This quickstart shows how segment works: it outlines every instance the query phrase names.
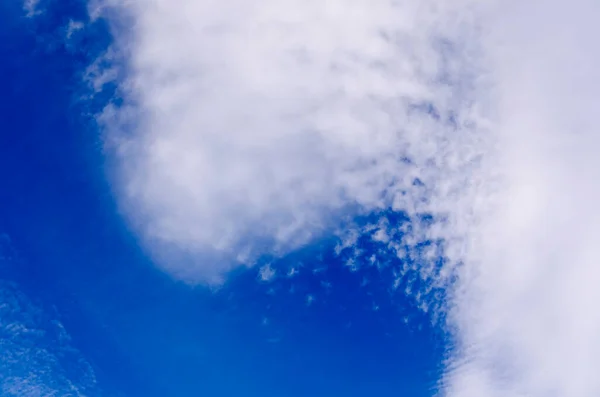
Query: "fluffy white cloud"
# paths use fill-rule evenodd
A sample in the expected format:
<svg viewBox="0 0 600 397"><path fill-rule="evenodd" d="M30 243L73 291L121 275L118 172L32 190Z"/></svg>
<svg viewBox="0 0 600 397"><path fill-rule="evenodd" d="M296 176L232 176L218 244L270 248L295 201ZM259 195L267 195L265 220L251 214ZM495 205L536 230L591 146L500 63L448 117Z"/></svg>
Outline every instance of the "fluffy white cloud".
<svg viewBox="0 0 600 397"><path fill-rule="evenodd" d="M466 32L461 23L469 14L459 16L442 2L378 1L208 1L202 2L153 0L127 3L116 8L133 18L132 30L117 36L117 47L126 60L125 78L120 84L127 106L106 109L103 119L108 128L108 141L116 147L119 192L124 208L164 267L183 278L215 280L235 262L251 262L258 254L282 254L305 243L339 223L340 216L390 207L425 211L430 205L414 196L430 196L433 188L446 193L465 182L453 176L472 164L481 153L480 136L469 101L469 79L476 57L458 38ZM432 183L444 177L444 185Z"/></svg>
<svg viewBox="0 0 600 397"><path fill-rule="evenodd" d="M127 31L116 28L115 52L125 61L120 88L125 105L108 107L101 118L115 164L117 195L124 211L163 269L186 280L218 280L235 262L251 262L258 254L281 254L305 244L351 216L390 207L416 219L403 243L410 245L425 238L443 237L449 265L442 275L458 270L460 278L452 294L450 318L458 343L443 382L443 392L450 396L590 396L600 392L595 370L600 351L600 316L592 306L600 299L597 238L600 160L596 159L599 67L593 39L598 36L599 7L592 1L469 2L366 0L298 1L235 1L150 0L118 4L114 15L127 16ZM417 214L429 212L438 216L433 226L420 227ZM388 229L377 238L395 248L394 232Z"/></svg>
<svg viewBox="0 0 600 397"><path fill-rule="evenodd" d="M600 124L595 113L599 105L600 57L593 39L600 33L597 22L600 6L592 1L580 0L575 2L543 1L507 3L494 12L486 45L494 72L497 116L496 132L502 143L498 170L503 180L503 187L487 199L494 205L482 212L482 221L471 238L472 246L462 273L461 289L457 295L455 312L463 355L449 375L449 389L462 396L588 396L600 393L600 381L594 373L600 362L600 314L595 306L600 298L599 235L597 230L600 220L596 206L600 199L600 160L597 153L600 142Z"/></svg>

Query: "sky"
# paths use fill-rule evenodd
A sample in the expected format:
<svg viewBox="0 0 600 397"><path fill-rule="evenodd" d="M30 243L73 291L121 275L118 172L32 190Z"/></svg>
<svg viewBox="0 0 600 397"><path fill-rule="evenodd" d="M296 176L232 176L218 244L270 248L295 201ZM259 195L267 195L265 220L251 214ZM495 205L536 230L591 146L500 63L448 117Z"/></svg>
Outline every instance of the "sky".
<svg viewBox="0 0 600 397"><path fill-rule="evenodd" d="M0 258L0 396L195 396L328 397L343 396L580 397L600 394L600 383L595 373L600 356L600 316L594 306L599 297L597 202L600 198L599 121L600 56L595 46L600 8L594 1L378 0L229 0L213 1L11 0L0 4Z"/></svg>

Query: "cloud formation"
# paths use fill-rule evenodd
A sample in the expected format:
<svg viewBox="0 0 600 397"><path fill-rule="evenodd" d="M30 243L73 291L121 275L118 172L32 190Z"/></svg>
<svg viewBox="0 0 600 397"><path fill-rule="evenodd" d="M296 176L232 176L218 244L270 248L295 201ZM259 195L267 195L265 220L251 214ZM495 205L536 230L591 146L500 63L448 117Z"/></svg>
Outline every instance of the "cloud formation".
<svg viewBox="0 0 600 397"><path fill-rule="evenodd" d="M34 302L22 291L17 283L0 278L0 395L10 397L37 396L43 397L58 396L97 396L102 394L98 388L94 371L79 351L72 346L71 338L60 321L54 309L49 307L42 307ZM21 258L12 245L10 238L6 234L0 233L0 270L1 274L21 264Z"/></svg>
<svg viewBox="0 0 600 397"><path fill-rule="evenodd" d="M600 127L595 111L599 106L600 58L592 39L600 32L596 20L600 13L598 3L583 0L569 3L556 1L510 2L493 13L487 45L495 79L495 105L498 117L494 128L502 143L498 170L502 177L502 188L486 200L492 204L482 215L482 221L475 231L455 304L462 352L449 376L450 395L473 396L587 396L600 394L600 383L594 372L600 357L600 316L594 306L600 296L597 286L600 281L597 204L600 197L600 163L597 152L600 141Z"/></svg>
<svg viewBox="0 0 600 397"><path fill-rule="evenodd" d="M126 33L116 28L114 53L125 59L119 89L124 104L107 107L101 118L115 166L117 195L127 215L162 269L188 281L217 281L236 263L248 263L261 254L284 254L339 226L345 217L387 209L406 212L413 221L401 234L386 230L376 238L398 252L425 239L443 239L448 265L436 278L458 271L459 280L452 288L448 320L457 342L441 387L447 396L591 396L600 392L595 370L600 351L600 317L594 309L599 279L595 204L600 199L597 121L599 70L594 44L600 10L593 1L470 2L365 0L297 1L235 1L151 0L119 4L112 9L134 22ZM433 224L417 222L424 213L435 215Z"/></svg>
<svg viewBox="0 0 600 397"><path fill-rule="evenodd" d="M94 372L79 352L70 345L70 338L60 322L31 302L18 288L14 283L0 280L0 393L4 396L81 396L99 395Z"/></svg>
<svg viewBox="0 0 600 397"><path fill-rule="evenodd" d="M105 110L109 142L116 147L120 195L125 209L165 268L185 278L217 279L232 263L249 262L261 254L281 254L298 247L337 225L342 214L357 214L385 208L408 209L413 213L429 209L424 196L431 196L433 188L449 194L465 181L450 176L472 166L480 154L479 130L471 127L477 114L469 105L469 77L477 56L459 40L468 11L459 16L441 2L379 1L234 1L219 2L157 1L124 4L119 9L136 20L132 31L117 37L117 48L126 60L125 77L120 86L126 105ZM201 256L200 263L190 263L189 258ZM444 186L434 183L444 175Z"/></svg>
<svg viewBox="0 0 600 397"><path fill-rule="evenodd" d="M32 17L42 12L39 9L39 0L24 0L23 3L23 8L26 13L27 18L28 17Z"/></svg>

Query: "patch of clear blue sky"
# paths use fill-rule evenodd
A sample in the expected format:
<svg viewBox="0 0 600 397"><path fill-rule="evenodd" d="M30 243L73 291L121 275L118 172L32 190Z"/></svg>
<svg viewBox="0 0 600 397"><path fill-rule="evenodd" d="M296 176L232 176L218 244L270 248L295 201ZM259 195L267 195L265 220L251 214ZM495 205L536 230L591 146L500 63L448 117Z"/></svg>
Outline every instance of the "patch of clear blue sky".
<svg viewBox="0 0 600 397"><path fill-rule="evenodd" d="M390 292L390 280L370 267L352 273L334 253L331 241L325 241L285 258L275 265L284 268L300 261L306 264L294 278L277 278L268 284L257 281L258 268L236 271L222 289L216 293L178 283L155 269L119 216L107 182L99 135L90 124L90 116L102 103L81 102L81 75L86 66L111 42L103 22L88 25L66 46L63 37L70 18L85 20L85 5L82 1L67 0L42 3L43 13L34 19L26 19L17 1L0 2L0 204L0 231L11 237L11 246L19 252L19 259L0 267L0 279L16 282L25 294L42 307L57 315L73 339L73 344L92 366L106 395L142 396L259 396L263 397L404 396L430 396L434 391L444 353L444 335L430 326L428 318L415 308L411 300ZM307 304L307 296L314 296L312 304Z"/></svg>

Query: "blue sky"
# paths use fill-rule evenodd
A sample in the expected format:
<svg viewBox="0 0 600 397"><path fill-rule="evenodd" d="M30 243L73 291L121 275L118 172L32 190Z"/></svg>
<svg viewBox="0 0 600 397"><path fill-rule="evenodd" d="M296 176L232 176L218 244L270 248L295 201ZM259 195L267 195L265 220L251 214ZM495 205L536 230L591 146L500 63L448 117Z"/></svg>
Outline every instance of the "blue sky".
<svg viewBox="0 0 600 397"><path fill-rule="evenodd" d="M0 3L0 343L0 396L198 396L325 397L346 396L581 397L599 394L600 335L597 206L600 199L599 125L597 117L600 58L595 50L600 8L594 1L476 1L306 0L206 1L17 0Z"/></svg>
<svg viewBox="0 0 600 397"><path fill-rule="evenodd" d="M138 244L118 210L105 175L101 138L89 115L98 104L81 99L87 89L80 77L89 63L98 56L110 40L103 23L90 26L73 41L65 45L64 32L67 21L86 16L79 1L48 5L36 18L25 18L18 4L4 4L2 12L2 110L1 158L2 182L0 225L2 236L1 274L3 304L23 300L3 314L2 335L3 358L14 353L17 362L0 364L3 395L196 396L297 396L432 395L439 377L446 344L441 330L434 328L413 301L390 288L392 278L370 268L352 271L334 251L336 239L325 240L275 261L272 266L279 272L272 280L262 281L259 267L236 271L220 288L187 285L160 272ZM9 329L17 324L42 331L38 337ZM45 351L49 358L32 364L33 348ZM301 262L297 276L287 277L282 274ZM52 335L59 323L65 336ZM15 382L22 382L22 389L10 389ZM95 380L84 379L83 371L88 371ZM16 377L25 373L31 374L28 381ZM66 383L71 381L78 392L70 391ZM16 348L22 345L30 346L28 351Z"/></svg>

